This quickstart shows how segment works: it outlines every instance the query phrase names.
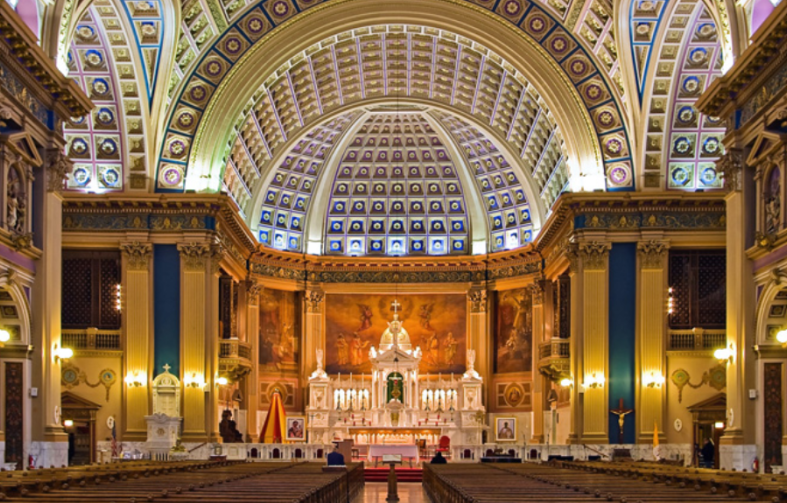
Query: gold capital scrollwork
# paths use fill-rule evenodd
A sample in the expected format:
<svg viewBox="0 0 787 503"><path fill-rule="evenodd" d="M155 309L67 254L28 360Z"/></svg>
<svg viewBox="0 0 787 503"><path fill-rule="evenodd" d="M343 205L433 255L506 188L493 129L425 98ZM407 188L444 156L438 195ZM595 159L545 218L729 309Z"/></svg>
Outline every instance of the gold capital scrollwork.
<svg viewBox="0 0 787 503"><path fill-rule="evenodd" d="M63 189L65 182L73 167L73 162L63 153L62 149L47 149L47 167L46 171L47 183L47 190L50 192L58 192Z"/></svg>
<svg viewBox="0 0 787 503"><path fill-rule="evenodd" d="M259 303L259 298L264 290L264 286L260 284L253 281L247 281L247 303L251 305L251 304L256 305Z"/></svg>
<svg viewBox="0 0 787 503"><path fill-rule="evenodd" d="M668 243L652 240L647 242L640 242L637 247L640 260L640 269L664 269L665 265L665 259L667 255L668 247Z"/></svg>
<svg viewBox="0 0 787 503"><path fill-rule="evenodd" d="M211 247L206 243L190 243L186 244L178 244L177 248L180 253L182 259L184 270L194 272L201 271L205 271L206 264L206 260L212 256Z"/></svg>
<svg viewBox="0 0 787 503"><path fill-rule="evenodd" d="M744 165L743 152L739 149L730 149L725 154L717 163L719 174L724 181L724 185L727 190L733 192L742 190L742 172Z"/></svg>
<svg viewBox="0 0 787 503"><path fill-rule="evenodd" d="M535 305L543 305L544 301L545 285L545 280L537 280L530 286L532 294L532 303L535 307Z"/></svg>
<svg viewBox="0 0 787 503"><path fill-rule="evenodd" d="M152 243L141 243L137 241L129 243L123 243L119 246L121 251L127 260L127 269L133 271L144 271L148 270L150 258L152 254Z"/></svg>
<svg viewBox="0 0 787 503"><path fill-rule="evenodd" d="M486 312L487 308L487 290L483 289L478 289L474 290L470 290L468 293L468 298L471 304L471 312L476 313L482 313Z"/></svg>
<svg viewBox="0 0 787 503"><path fill-rule="evenodd" d="M597 242L582 243L579 244L579 252L582 262L584 270L591 271L601 271L607 269L607 263L610 247L610 243Z"/></svg>
<svg viewBox="0 0 787 503"><path fill-rule="evenodd" d="M312 313L321 313L324 299L324 292L317 290L310 290L306 292L306 304L307 312Z"/></svg>

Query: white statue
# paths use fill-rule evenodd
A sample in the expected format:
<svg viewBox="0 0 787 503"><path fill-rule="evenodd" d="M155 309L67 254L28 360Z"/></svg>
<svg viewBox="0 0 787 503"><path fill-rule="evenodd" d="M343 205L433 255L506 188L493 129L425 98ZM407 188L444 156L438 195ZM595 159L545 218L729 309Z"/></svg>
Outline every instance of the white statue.
<svg viewBox="0 0 787 503"><path fill-rule="evenodd" d="M377 351L374 346L371 346L369 351L369 355L370 359L376 359L378 355Z"/></svg>
<svg viewBox="0 0 787 503"><path fill-rule="evenodd" d="M324 355L324 351L321 349L316 349L316 353L317 367L315 371L311 374L310 379L318 379L328 378L327 374L324 369L323 365Z"/></svg>
<svg viewBox="0 0 787 503"><path fill-rule="evenodd" d="M477 371L475 371L474 366L476 354L474 349L467 349L467 371L463 374L463 378L468 379L481 379Z"/></svg>

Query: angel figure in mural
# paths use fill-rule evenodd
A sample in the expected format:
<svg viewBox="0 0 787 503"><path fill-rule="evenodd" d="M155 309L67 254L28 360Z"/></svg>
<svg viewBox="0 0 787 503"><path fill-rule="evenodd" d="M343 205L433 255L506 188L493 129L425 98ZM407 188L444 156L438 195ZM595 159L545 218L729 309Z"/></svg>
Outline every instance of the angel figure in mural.
<svg viewBox="0 0 787 503"><path fill-rule="evenodd" d="M457 352L458 341L453 336L452 332L449 332L444 341L444 355L446 365L453 365L455 356L456 356Z"/></svg>
<svg viewBox="0 0 787 503"><path fill-rule="evenodd" d="M373 314L371 308L367 305L361 304L357 304L360 311L360 318L359 316L360 323L360 327L357 332L360 332L367 329L371 327L372 323L371 321Z"/></svg>
<svg viewBox="0 0 787 503"><path fill-rule="evenodd" d="M434 307L434 303L429 304L422 304L420 307L420 311L419 315L421 327L427 330L434 330L430 323L431 319L431 314Z"/></svg>
<svg viewBox="0 0 787 503"><path fill-rule="evenodd" d="M295 343L294 332L294 328L292 324L284 324L279 337L279 346L280 358L283 360L294 361Z"/></svg>
<svg viewBox="0 0 787 503"><path fill-rule="evenodd" d="M337 356L337 364L341 366L343 365L347 365L349 361L349 347L348 343L345 338L345 336L342 332L338 337L336 342Z"/></svg>
<svg viewBox="0 0 787 503"><path fill-rule="evenodd" d="M349 343L350 360L350 364L354 366L363 365L363 357L364 349L369 345L369 341L362 341L359 334L357 332L353 334L353 337Z"/></svg>
<svg viewBox="0 0 787 503"><path fill-rule="evenodd" d="M510 359L524 359L528 346L528 342L522 330L517 330L516 328L512 328L509 337L505 343L505 346L508 350L508 355Z"/></svg>

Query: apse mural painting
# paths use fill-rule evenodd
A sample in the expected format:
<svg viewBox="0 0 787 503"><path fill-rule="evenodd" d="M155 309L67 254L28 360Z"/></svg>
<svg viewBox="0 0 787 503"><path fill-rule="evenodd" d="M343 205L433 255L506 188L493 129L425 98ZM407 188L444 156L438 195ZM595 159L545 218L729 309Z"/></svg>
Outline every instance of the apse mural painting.
<svg viewBox="0 0 787 503"><path fill-rule="evenodd" d="M297 293L284 291L265 289L260 296L259 345L260 372L275 372L290 371L297 372L298 368L300 352L300 337L301 331L299 301Z"/></svg>
<svg viewBox="0 0 787 503"><path fill-rule="evenodd" d="M370 372L369 352L372 346L379 347L381 337L394 315L393 302L398 301L397 312L407 334L398 341L406 349L408 341L413 351L419 346L422 353L420 373L461 373L465 371L466 335L466 299L464 295L400 295L396 298L392 295L369 295L335 294L326 296L327 309L326 320L326 371L330 373L357 373Z"/></svg>
<svg viewBox="0 0 787 503"><path fill-rule="evenodd" d="M532 370L532 294L529 288L520 289L498 292L496 310L495 351L495 373L527 372Z"/></svg>

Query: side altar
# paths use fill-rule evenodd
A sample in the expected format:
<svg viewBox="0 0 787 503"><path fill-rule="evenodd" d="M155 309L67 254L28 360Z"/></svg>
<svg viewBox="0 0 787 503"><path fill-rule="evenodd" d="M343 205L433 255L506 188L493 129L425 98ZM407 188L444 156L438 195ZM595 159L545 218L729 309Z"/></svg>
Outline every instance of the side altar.
<svg viewBox="0 0 787 503"><path fill-rule="evenodd" d="M423 439L428 446L438 444L443 436L448 437L452 445L482 445L482 432L485 428L485 408L482 397L482 379L474 369L475 350L467 350L467 371L460 376L424 375L419 370L422 354L421 347L412 347L409 335L397 313L398 304L395 300L392 306L394 311L393 319L383 333L378 347L371 346L367 355L372 368L371 375L330 377L323 368L323 350L317 350L317 367L309 379L309 403L306 408L308 441L314 443L328 443L339 440L353 439L356 445L395 444L415 444Z"/></svg>

